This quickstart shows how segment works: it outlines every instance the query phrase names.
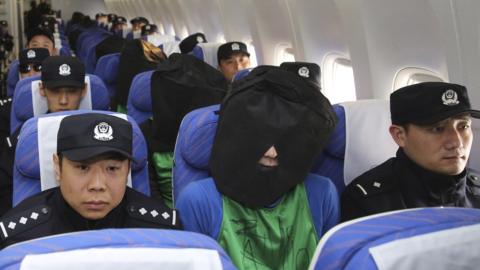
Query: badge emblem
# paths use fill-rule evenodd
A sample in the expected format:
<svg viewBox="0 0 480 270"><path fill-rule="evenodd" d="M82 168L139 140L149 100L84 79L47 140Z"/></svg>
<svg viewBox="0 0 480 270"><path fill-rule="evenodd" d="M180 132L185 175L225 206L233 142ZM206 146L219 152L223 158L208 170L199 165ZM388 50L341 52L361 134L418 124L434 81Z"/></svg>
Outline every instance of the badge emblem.
<svg viewBox="0 0 480 270"><path fill-rule="evenodd" d="M62 64L59 68L59 75L66 76L67 76L71 74L71 70L70 66L66 64Z"/></svg>
<svg viewBox="0 0 480 270"><path fill-rule="evenodd" d="M150 28L152 27L150 25L146 25L145 28L147 30L152 30Z"/></svg>
<svg viewBox="0 0 480 270"><path fill-rule="evenodd" d="M240 45L237 43L233 43L231 46L232 51L236 51L240 50Z"/></svg>
<svg viewBox="0 0 480 270"><path fill-rule="evenodd" d="M449 106L453 106L459 104L458 97L457 93L453 90L450 89L443 93L442 98L443 104Z"/></svg>
<svg viewBox="0 0 480 270"><path fill-rule="evenodd" d="M309 69L306 67L302 67L298 70L298 74L303 77L308 78L309 78Z"/></svg>
<svg viewBox="0 0 480 270"><path fill-rule="evenodd" d="M196 39L198 43L204 43L204 40L202 36L198 35Z"/></svg>
<svg viewBox="0 0 480 270"><path fill-rule="evenodd" d="M98 124L97 124L94 129L94 139L101 141L109 141L113 139L113 130L111 126L107 123L106 122L102 122Z"/></svg>
<svg viewBox="0 0 480 270"><path fill-rule="evenodd" d="M28 59L35 58L36 56L36 55L35 51L31 50L30 49L27 53L27 57Z"/></svg>

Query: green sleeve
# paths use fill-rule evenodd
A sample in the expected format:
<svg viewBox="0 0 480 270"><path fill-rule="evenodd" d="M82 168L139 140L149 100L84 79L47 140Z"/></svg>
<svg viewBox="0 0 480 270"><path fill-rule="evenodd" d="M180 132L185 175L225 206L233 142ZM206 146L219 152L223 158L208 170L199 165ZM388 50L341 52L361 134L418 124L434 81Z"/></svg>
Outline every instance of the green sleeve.
<svg viewBox="0 0 480 270"><path fill-rule="evenodd" d="M160 190L160 193L166 205L171 208L173 207L172 200L172 178L173 156L173 152L155 152L152 157L153 163L155 170L157 183Z"/></svg>

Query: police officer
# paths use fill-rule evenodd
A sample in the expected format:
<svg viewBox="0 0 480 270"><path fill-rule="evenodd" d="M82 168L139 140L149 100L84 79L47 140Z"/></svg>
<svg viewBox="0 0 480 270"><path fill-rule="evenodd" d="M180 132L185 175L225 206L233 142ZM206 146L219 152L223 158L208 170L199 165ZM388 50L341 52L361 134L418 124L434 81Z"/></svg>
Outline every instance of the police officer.
<svg viewBox="0 0 480 270"><path fill-rule="evenodd" d="M18 242L49 235L79 231L108 228L152 228L177 229L182 228L176 211L168 208L163 203L136 191L126 186L132 160L132 125L127 121L115 116L95 113L66 116L60 123L57 140L57 153L53 155L55 177L60 186L42 192L25 200L11 210L0 219L0 247L4 247Z"/></svg>
<svg viewBox="0 0 480 270"><path fill-rule="evenodd" d="M218 48L217 52L218 68L224 75L227 81L231 82L236 73L239 71L250 67L250 54L245 43L235 41L223 44Z"/></svg>
<svg viewBox="0 0 480 270"><path fill-rule="evenodd" d="M181 53L186 54L192 51L195 46L199 43L206 43L208 42L204 34L202 33L196 33L187 37L180 42L179 46Z"/></svg>
<svg viewBox="0 0 480 270"><path fill-rule="evenodd" d="M466 167L472 145L473 135L471 126L473 117L480 118L480 111L471 109L466 87L460 85L440 82L426 82L405 87L394 92L390 97L390 105L392 125L389 129L391 136L399 146L396 156L356 178L347 186L342 195L342 219L346 220L377 213L394 210L419 207L447 206L480 208L480 179Z"/></svg>

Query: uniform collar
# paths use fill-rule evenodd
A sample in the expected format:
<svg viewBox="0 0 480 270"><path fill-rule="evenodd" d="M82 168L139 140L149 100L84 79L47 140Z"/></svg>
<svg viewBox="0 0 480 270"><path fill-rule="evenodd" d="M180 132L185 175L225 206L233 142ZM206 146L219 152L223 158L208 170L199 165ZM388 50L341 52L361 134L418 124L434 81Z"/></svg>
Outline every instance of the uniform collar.
<svg viewBox="0 0 480 270"><path fill-rule="evenodd" d="M58 213L60 217L72 226L75 232L76 231L98 229L109 228L113 228L121 226L125 218L125 210L126 200L125 196L119 205L110 211L103 219L97 220L89 220L83 217L79 214L66 202L61 193L60 188L57 188L56 192L54 196L54 207L58 208Z"/></svg>
<svg viewBox="0 0 480 270"><path fill-rule="evenodd" d="M407 175L402 178L402 185L408 186L411 192L416 193L418 192L423 193L427 193L426 195L435 201L435 204L441 205L445 205L454 200L458 200L458 197L465 197L466 177L466 169L458 175L453 176L436 173L421 167L413 161L404 153L403 149L399 148L397 152L397 158L410 170L408 170L412 175Z"/></svg>

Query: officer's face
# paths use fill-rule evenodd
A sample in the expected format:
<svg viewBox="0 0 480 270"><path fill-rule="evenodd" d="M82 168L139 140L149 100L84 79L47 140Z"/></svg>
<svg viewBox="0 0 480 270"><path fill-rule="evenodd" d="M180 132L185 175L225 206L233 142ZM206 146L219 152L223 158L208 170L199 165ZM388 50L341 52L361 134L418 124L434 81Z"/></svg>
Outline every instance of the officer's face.
<svg viewBox="0 0 480 270"><path fill-rule="evenodd" d="M220 60L219 67L219 69L223 74L227 80L227 81L231 82L235 74L240 70L242 70L250 67L250 57L242 53L238 53L233 55L229 58Z"/></svg>
<svg viewBox="0 0 480 270"><path fill-rule="evenodd" d="M45 48L49 50L49 54L51 55L55 55L57 54L55 49L54 44L49 38L43 35L36 35L38 36L34 36L27 45L28 48Z"/></svg>
<svg viewBox="0 0 480 270"><path fill-rule="evenodd" d="M52 89L46 88L42 85L40 88L40 94L46 98L48 106L50 112L55 112L73 110L78 110L80 103L86 92L86 87L82 88L63 87Z"/></svg>
<svg viewBox="0 0 480 270"><path fill-rule="evenodd" d="M410 124L406 131L403 127L393 126L390 128L390 132L397 143L412 160L422 167L434 172L447 175L458 175L465 169L469 156L472 144L473 136L471 126L472 121L470 115L461 115L449 118L429 126L422 126Z"/></svg>
<svg viewBox="0 0 480 270"><path fill-rule="evenodd" d="M104 218L110 211L120 204L125 194L127 179L130 167L128 159L122 160L107 158L95 159L88 161L75 162L63 157L61 163L58 156L54 155L55 172L56 178L59 183L62 195L67 203L78 213L83 217L90 220L95 220Z"/></svg>

